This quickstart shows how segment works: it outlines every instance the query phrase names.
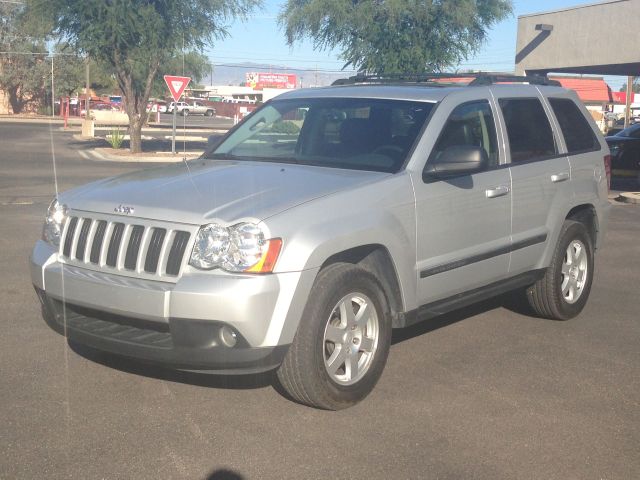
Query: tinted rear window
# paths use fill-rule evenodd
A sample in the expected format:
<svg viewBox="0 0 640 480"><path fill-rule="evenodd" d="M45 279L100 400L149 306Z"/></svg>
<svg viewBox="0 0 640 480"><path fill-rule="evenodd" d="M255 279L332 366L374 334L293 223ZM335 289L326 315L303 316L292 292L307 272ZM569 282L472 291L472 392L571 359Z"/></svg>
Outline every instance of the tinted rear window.
<svg viewBox="0 0 640 480"><path fill-rule="evenodd" d="M599 144L595 135L586 119L575 103L569 99L550 98L549 101L562 131L567 147L568 153L574 153L599 149Z"/></svg>
<svg viewBox="0 0 640 480"><path fill-rule="evenodd" d="M516 98L514 99L500 99L499 102L505 121L510 145L511 159L513 163L539 160L553 156L557 154L557 150L551 127L546 114L539 99L535 98Z"/></svg>

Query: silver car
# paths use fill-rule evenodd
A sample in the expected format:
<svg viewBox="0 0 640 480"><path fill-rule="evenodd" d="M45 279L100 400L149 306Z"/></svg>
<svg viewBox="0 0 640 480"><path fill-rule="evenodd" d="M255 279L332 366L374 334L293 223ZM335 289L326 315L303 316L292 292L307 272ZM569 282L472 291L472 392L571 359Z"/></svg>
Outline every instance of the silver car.
<svg viewBox="0 0 640 480"><path fill-rule="evenodd" d="M595 251L601 246L608 219L608 147L576 95L543 79L527 79L528 84L498 84L480 76L467 87L431 86L431 82L380 84L357 78L335 87L290 91L265 104L227 134L220 143L198 160L102 180L61 194L52 203L30 261L32 277L48 325L75 341L103 351L177 368L233 374L277 370L278 381L295 401L321 408L342 409L360 401L373 389L387 361L392 331L509 290L527 298L535 315L562 320L577 316L586 304L593 278Z"/></svg>

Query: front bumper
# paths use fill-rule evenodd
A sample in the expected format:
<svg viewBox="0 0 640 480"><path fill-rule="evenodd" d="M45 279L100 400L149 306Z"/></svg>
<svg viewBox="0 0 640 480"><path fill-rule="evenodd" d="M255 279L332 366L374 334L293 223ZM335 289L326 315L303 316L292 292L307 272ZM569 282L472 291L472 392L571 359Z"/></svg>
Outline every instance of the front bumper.
<svg viewBox="0 0 640 480"><path fill-rule="evenodd" d="M37 293L42 304L43 318L50 327L70 340L98 350L180 370L209 371L222 374L255 373L271 370L280 365L288 349L288 345L257 348L248 347L245 340L237 336L238 343L233 347L224 345L220 333L224 325L216 322L179 319L170 319L166 325L89 309L57 300L47 296L45 292L36 288Z"/></svg>
<svg viewBox="0 0 640 480"><path fill-rule="evenodd" d="M185 272L175 283L141 279L59 263L55 249L40 240L33 251L30 264L32 280L43 306L43 316L50 327L77 342L100 350L182 369L215 371L221 373L244 373L271 370L280 364L295 333L315 275L313 271L283 273L268 275L233 275L220 272ZM224 344L224 327L227 339L231 331L236 339L235 345Z"/></svg>

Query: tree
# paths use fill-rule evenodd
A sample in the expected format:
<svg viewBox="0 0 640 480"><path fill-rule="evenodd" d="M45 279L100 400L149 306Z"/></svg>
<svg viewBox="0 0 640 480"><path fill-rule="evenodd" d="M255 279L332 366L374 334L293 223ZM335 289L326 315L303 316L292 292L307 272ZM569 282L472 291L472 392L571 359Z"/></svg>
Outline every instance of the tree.
<svg viewBox="0 0 640 480"><path fill-rule="evenodd" d="M287 41L290 45L306 37L312 37L316 49L341 49L341 56L346 62L343 68L350 67L377 74L437 72L460 62L476 51L486 38L488 28L512 13L511 0L469 0L447 1L407 0L287 0L279 16L279 22L284 28Z"/></svg>
<svg viewBox="0 0 640 480"><path fill-rule="evenodd" d="M33 105L42 100L44 96L46 79L51 77L47 69L47 56L44 36L37 36L27 24L29 20L24 14L24 7L20 4L0 3L0 51L4 52L0 56L0 88L6 92L12 111L16 114L20 113L28 106Z"/></svg>
<svg viewBox="0 0 640 480"><path fill-rule="evenodd" d="M635 77L632 84L632 92L636 93L640 93L640 77ZM622 92L626 92L627 88L627 82L624 82L622 86L619 91Z"/></svg>
<svg viewBox="0 0 640 480"><path fill-rule="evenodd" d="M53 49L54 57L54 76L56 95L64 95L69 96L82 91L86 86L86 65L87 59L77 52L72 46L67 43L60 43L55 45ZM99 93L105 92L110 93L117 88L117 84L109 66L99 62L95 59L89 59L90 79L90 88Z"/></svg>
<svg viewBox="0 0 640 480"><path fill-rule="evenodd" d="M202 50L206 42L226 36L225 22L237 17L244 17L252 8L260 5L260 1L244 0L109 0L26 0L34 15L51 19L54 33L74 45L76 49L99 61L108 64L113 70L118 85L124 96L124 107L129 118L130 148L133 153L141 152L141 130L147 116L146 105L160 66L167 63L176 52L195 49Z"/></svg>

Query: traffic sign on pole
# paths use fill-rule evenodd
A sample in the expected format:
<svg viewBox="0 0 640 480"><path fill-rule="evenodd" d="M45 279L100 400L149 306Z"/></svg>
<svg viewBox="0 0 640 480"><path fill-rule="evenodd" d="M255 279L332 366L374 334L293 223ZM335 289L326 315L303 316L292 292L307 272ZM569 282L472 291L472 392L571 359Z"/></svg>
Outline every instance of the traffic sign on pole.
<svg viewBox="0 0 640 480"><path fill-rule="evenodd" d="M164 75L164 79L175 102L179 101L179 100L191 79L190 77L173 76L169 75Z"/></svg>
<svg viewBox="0 0 640 480"><path fill-rule="evenodd" d="M178 102L191 79L190 77L185 77L168 75L164 75L164 79L175 102ZM177 105L173 105L173 112L172 154L175 154L176 121L177 109Z"/></svg>

